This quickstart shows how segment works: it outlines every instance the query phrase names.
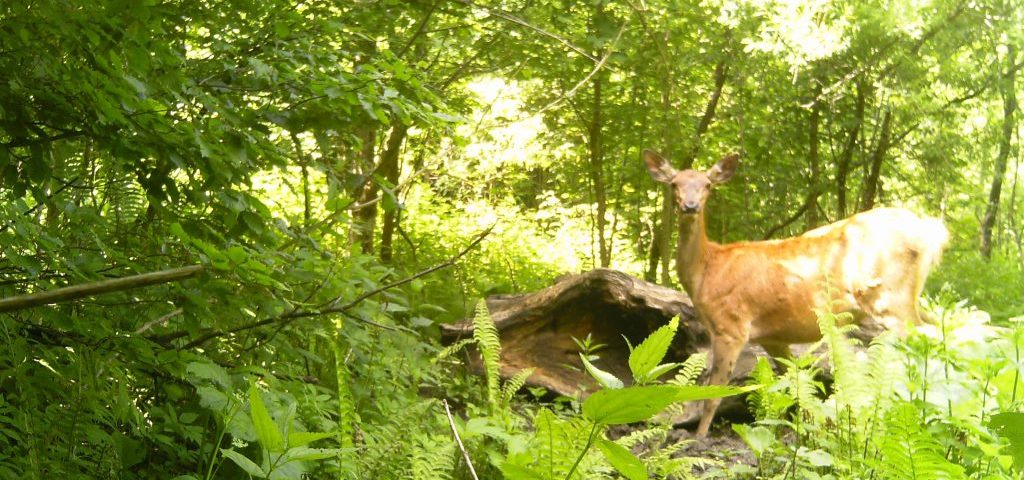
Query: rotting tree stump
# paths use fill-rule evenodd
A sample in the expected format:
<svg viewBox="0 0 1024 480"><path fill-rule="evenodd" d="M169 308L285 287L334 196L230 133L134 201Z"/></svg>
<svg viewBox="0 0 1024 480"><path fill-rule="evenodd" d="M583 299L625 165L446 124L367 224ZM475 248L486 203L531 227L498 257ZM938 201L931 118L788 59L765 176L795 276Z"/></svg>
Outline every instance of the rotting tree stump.
<svg viewBox="0 0 1024 480"><path fill-rule="evenodd" d="M526 385L543 387L551 392L572 397L583 396L597 388L596 382L585 372L579 357L579 348L572 338L583 339L590 335L593 343L607 345L596 353L601 357L594 365L628 382L631 377L628 366L629 349L623 336L634 346L676 315L680 316L680 325L665 361L682 362L692 353L709 351L709 335L703 324L697 319L692 303L686 293L667 288L609 269L597 269L585 273L560 277L552 286L534 293L490 296L485 301L500 335L502 349L500 374L507 379L525 368L535 368ZM730 379L731 383L742 384L760 356L766 355L758 345L748 345L742 353ZM472 321L468 319L458 324L443 326L442 337L446 345L472 335ZM746 411L741 399L731 398L723 402L718 414L724 416ZM676 423L688 423L697 419L699 404L688 405L683 416L675 419ZM474 353L470 356L473 368L480 372L479 356ZM797 355L802 351L798 346L794 351ZM870 328L865 333L878 333Z"/></svg>

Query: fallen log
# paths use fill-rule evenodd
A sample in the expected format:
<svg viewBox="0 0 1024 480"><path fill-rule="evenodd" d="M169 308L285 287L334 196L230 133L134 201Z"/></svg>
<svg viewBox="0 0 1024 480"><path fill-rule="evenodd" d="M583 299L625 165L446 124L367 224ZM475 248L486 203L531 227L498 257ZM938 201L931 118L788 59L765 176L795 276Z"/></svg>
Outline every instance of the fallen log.
<svg viewBox="0 0 1024 480"><path fill-rule="evenodd" d="M553 393L573 397L583 396L597 389L596 382L584 371L579 356L579 348L573 338L583 339L590 335L592 343L607 345L596 353L601 357L594 363L597 367L612 373L628 384L631 377L628 366L629 349L623 336L634 346L678 314L680 325L665 361L681 362L695 352L708 352L709 336L704 326L697 318L692 303L686 293L666 288L611 269L597 269L585 273L560 277L552 286L534 293L490 296L486 300L492 318L499 332L502 348L500 374L507 378L526 368L535 368L526 385L544 388ZM757 345L748 345L742 353L731 378L731 383L742 385L759 357L767 354ZM442 341L447 344L472 336L473 323L468 319L457 324L442 326ZM726 415L744 408L741 400L723 403L719 410ZM698 405L692 404L676 423L686 423L696 418ZM479 356L473 354L470 361L473 368L480 372ZM802 350L796 346L794 353L799 354Z"/></svg>

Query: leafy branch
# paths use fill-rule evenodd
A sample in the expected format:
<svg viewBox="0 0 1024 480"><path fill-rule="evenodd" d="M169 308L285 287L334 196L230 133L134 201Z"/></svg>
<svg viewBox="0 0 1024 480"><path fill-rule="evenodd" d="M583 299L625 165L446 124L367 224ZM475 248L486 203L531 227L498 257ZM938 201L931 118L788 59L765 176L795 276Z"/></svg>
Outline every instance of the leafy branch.
<svg viewBox="0 0 1024 480"><path fill-rule="evenodd" d="M345 314L363 301L380 293L408 283L414 280L453 265L490 234L494 227L493 225L480 234L458 253L445 261L404 278L387 284L364 293L342 305L337 305L343 297L337 297L323 304L326 308L307 310L296 307L290 312L277 316L227 329L217 329L209 331L183 345L180 349L184 350L199 346L213 339L270 325L278 325L282 328L295 321L302 318L317 317L337 313ZM159 343L164 343L188 335L184 330L150 338Z"/></svg>

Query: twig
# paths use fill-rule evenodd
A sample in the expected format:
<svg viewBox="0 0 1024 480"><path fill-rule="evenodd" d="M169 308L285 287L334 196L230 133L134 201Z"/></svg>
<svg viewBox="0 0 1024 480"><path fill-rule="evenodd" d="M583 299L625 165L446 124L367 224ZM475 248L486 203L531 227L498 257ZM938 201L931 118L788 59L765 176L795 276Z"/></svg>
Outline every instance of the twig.
<svg viewBox="0 0 1024 480"><path fill-rule="evenodd" d="M622 25L615 38L610 45L604 56L600 59L591 71L571 89L561 96L537 111L533 115L539 115L556 106L566 99L574 97L577 91L584 85L603 68L614 51L628 23Z"/></svg>
<svg viewBox="0 0 1024 480"><path fill-rule="evenodd" d="M66 189L70 187L80 179L79 175L65 182L57 189L48 194L45 198L48 200L54 197ZM33 206L21 214L25 216L30 215L43 206L46 205L46 202L40 202ZM16 222L13 220L0 227L0 232L6 231Z"/></svg>
<svg viewBox="0 0 1024 480"><path fill-rule="evenodd" d="M477 476L468 453L465 448L458 433L450 408L446 399L441 399L454 437L463 455L470 473L475 480L479 480Z"/></svg>
<svg viewBox="0 0 1024 480"><path fill-rule="evenodd" d="M486 11L493 16L506 20L534 31L557 41L578 54L594 62L598 62L598 59L589 54L564 38L533 25L510 13L500 10L476 4L469 0L452 0L473 8L478 8Z"/></svg>
<svg viewBox="0 0 1024 480"><path fill-rule="evenodd" d="M156 325L160 324L177 315L183 313L183 308L178 308L160 317L145 324L139 328L134 332L137 335L141 334Z"/></svg>

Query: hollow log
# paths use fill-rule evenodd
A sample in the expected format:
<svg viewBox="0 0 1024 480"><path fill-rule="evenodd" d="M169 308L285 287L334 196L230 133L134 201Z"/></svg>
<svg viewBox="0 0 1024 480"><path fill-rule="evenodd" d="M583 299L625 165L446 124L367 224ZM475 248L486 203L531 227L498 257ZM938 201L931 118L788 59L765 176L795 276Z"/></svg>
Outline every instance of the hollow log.
<svg viewBox="0 0 1024 480"><path fill-rule="evenodd" d="M580 349L573 338L582 340L589 335L593 344L605 344L596 354L600 357L595 363L597 367L614 374L628 384L631 377L628 366L629 344L636 345L656 329L678 315L680 326L665 360L680 362L695 352L708 352L709 336L705 327L697 318L692 303L686 293L656 285L615 270L597 269L585 273L560 277L552 286L534 293L490 296L485 301L499 333L502 346L500 374L507 378L526 368L535 368L526 385L544 388L551 392L571 397L581 397L597 389L596 382L584 371L579 356ZM758 345L747 345L732 374L731 383L742 384L760 356L767 355ZM447 344L472 336L473 323L468 319L457 324L442 326L442 340ZM718 412L724 416L744 410L742 401L734 399L723 403ZM697 417L697 405L693 403L676 423L688 423ZM473 353L470 358L472 367L480 372L479 357ZM795 355L804 351L799 347L794 347Z"/></svg>

